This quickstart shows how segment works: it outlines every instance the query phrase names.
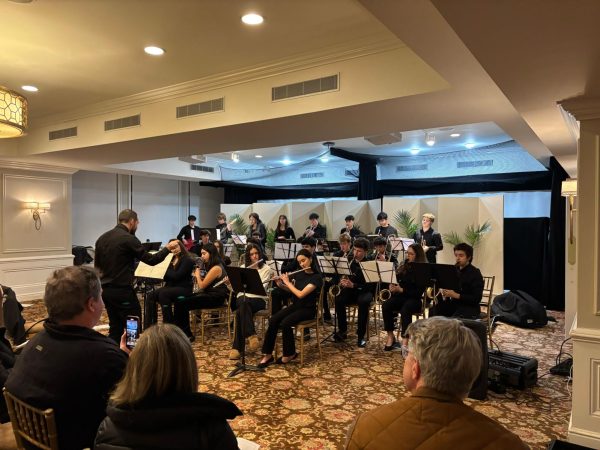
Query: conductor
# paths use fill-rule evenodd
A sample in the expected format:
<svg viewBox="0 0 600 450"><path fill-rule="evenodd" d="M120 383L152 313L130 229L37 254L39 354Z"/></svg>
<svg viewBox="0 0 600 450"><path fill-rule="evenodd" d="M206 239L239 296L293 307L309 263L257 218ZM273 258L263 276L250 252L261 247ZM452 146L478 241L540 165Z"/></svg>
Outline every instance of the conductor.
<svg viewBox="0 0 600 450"><path fill-rule="evenodd" d="M98 237L95 246L95 267L100 273L102 288L102 293L109 319L109 337L118 343L125 328L127 315L141 316L141 307L133 287L134 269L134 263L136 259L150 265L155 265L163 261L168 254L178 246L178 241L169 242L162 250L154 254L148 253L135 235L139 222L137 213L130 209L125 209L119 213L117 226Z"/></svg>

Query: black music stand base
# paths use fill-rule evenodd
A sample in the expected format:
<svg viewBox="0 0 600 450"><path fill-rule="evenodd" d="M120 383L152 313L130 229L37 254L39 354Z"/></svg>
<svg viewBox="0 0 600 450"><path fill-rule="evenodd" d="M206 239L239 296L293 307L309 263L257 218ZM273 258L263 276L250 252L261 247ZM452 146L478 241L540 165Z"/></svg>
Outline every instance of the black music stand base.
<svg viewBox="0 0 600 450"><path fill-rule="evenodd" d="M242 372L247 371L264 372L265 370L264 368L260 368L256 366L243 363L244 362L237 362L236 364L236 368L228 374L228 378L229 378L233 377Z"/></svg>

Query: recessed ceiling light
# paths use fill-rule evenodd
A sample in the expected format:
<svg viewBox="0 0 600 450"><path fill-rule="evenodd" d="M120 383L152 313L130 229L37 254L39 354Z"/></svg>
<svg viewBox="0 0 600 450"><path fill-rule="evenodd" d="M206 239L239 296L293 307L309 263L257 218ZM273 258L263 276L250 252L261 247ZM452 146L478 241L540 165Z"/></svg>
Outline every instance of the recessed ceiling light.
<svg viewBox="0 0 600 450"><path fill-rule="evenodd" d="M471 149L475 147L477 145L474 143L466 143L465 146L467 149Z"/></svg>
<svg viewBox="0 0 600 450"><path fill-rule="evenodd" d="M436 139L434 135L430 133L428 133L427 132L425 141L428 146L432 146L435 145Z"/></svg>
<svg viewBox="0 0 600 450"><path fill-rule="evenodd" d="M454 138L459 137L460 137L461 134L459 133L453 133L449 135Z"/></svg>
<svg viewBox="0 0 600 450"><path fill-rule="evenodd" d="M284 165L288 165L291 164L291 161L287 158L282 161L282 162Z"/></svg>
<svg viewBox="0 0 600 450"><path fill-rule="evenodd" d="M241 18L242 22L248 25L258 25L262 23L263 23L264 18L260 15L255 13L248 13L250 14L246 14Z"/></svg>
<svg viewBox="0 0 600 450"><path fill-rule="evenodd" d="M150 55L157 56L163 55L165 52L165 50L159 47L155 46L148 46L144 48L144 50L145 52Z"/></svg>
<svg viewBox="0 0 600 450"><path fill-rule="evenodd" d="M410 152L412 155L416 155L420 153L421 150L418 148L414 148L410 150Z"/></svg>
<svg viewBox="0 0 600 450"><path fill-rule="evenodd" d="M29 92L38 92L39 89L35 86L29 85L25 85L21 86L22 89Z"/></svg>
<svg viewBox="0 0 600 450"><path fill-rule="evenodd" d="M321 162L325 163L329 161L329 157L327 156L323 156L325 157L321 157L320 160Z"/></svg>
<svg viewBox="0 0 600 450"><path fill-rule="evenodd" d="M234 163L238 163L240 162L240 158L238 153L236 152L232 152L231 157L231 158Z"/></svg>
<svg viewBox="0 0 600 450"><path fill-rule="evenodd" d="M259 154L255 155L255 158L263 158L263 156L261 155L257 155Z"/></svg>

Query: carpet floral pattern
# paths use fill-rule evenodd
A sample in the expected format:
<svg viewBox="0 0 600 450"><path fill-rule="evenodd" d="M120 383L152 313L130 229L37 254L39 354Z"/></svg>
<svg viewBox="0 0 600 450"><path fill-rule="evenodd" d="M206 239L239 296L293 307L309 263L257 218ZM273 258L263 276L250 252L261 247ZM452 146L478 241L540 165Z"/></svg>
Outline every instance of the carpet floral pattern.
<svg viewBox="0 0 600 450"><path fill-rule="evenodd" d="M323 343L323 358L319 358L314 336L307 345L304 366L300 366L299 359L285 365L271 365L263 373L245 372L233 378L226 377L235 366L228 358L230 347L225 330L214 328L209 330L204 346L198 341L193 344L200 374L201 391L215 393L236 403L245 414L230 422L236 435L259 443L262 449L312 449L331 450L343 448L347 430L357 414L408 395L402 381L403 360L399 352L385 352L378 350L377 336L372 336L365 350L350 345L345 349L331 342ZM548 370L554 363L564 337L564 314L553 312L558 322L550 322L545 328L534 330L519 329L505 324L499 324L493 338L501 350L538 359L538 383L534 388L525 390L509 389L506 394L501 395L488 391L488 397L485 401L465 400L468 404L512 430L534 449L546 448L551 439L566 437L571 405L571 387L566 378L549 374ZM25 310L27 320L43 317L45 310L41 304L35 304ZM247 363L256 364L260 357L259 353L249 354ZM571 352L570 341L564 345L563 351Z"/></svg>

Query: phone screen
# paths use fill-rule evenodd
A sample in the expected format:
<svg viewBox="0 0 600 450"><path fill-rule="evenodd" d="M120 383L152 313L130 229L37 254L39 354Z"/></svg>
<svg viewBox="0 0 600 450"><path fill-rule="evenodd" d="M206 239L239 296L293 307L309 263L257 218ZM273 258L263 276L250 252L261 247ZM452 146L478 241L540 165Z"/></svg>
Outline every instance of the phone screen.
<svg viewBox="0 0 600 450"><path fill-rule="evenodd" d="M139 317L135 316L128 316L126 324L126 345L129 349L133 349L135 346L139 337Z"/></svg>

